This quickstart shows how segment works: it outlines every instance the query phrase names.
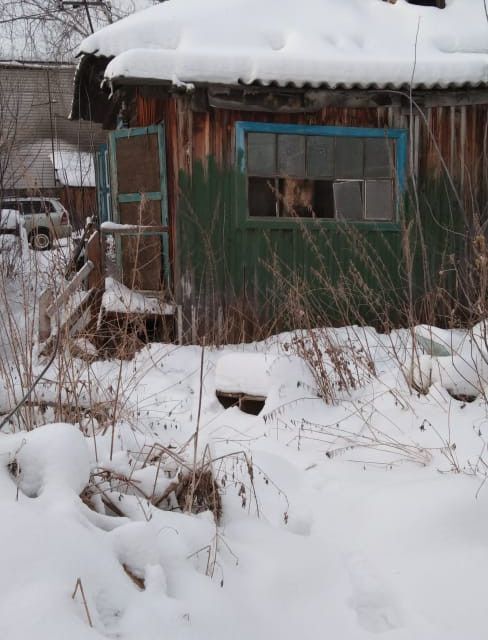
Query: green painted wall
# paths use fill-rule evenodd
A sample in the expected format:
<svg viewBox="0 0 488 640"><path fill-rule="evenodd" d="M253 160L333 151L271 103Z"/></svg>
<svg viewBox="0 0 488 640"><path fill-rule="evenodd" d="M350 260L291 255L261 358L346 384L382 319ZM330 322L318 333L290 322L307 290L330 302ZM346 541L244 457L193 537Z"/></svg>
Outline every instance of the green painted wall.
<svg viewBox="0 0 488 640"><path fill-rule="evenodd" d="M339 223L334 221L294 219L252 220L247 217L246 179L237 169L221 169L211 156L205 163L194 162L191 175L179 172L179 209L177 213L177 240L179 267L176 271L176 288L187 311L193 304L204 326L199 329L208 332L216 318L218 306L234 309L249 326L249 336L258 335L266 327L274 331L296 326L302 314L303 322L343 323L346 317L349 323L370 322L380 326L389 322L404 324L412 301L418 321L429 316L434 305L442 317L449 316L449 305L439 293L439 286L455 291L457 282L452 260L459 262L465 242L465 222L452 191L443 180L427 181L420 185L418 199L412 195L412 185L407 190L397 223ZM430 305L422 304L425 293L429 293Z"/></svg>

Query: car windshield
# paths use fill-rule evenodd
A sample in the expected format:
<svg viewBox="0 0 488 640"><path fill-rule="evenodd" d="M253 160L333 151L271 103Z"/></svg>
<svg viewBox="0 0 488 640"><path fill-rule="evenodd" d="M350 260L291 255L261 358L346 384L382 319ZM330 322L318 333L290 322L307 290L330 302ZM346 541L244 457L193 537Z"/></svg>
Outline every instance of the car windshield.
<svg viewBox="0 0 488 640"><path fill-rule="evenodd" d="M52 202L43 200L14 200L10 201L2 201L2 208L8 208L22 211L23 214L43 214L57 211L56 210Z"/></svg>

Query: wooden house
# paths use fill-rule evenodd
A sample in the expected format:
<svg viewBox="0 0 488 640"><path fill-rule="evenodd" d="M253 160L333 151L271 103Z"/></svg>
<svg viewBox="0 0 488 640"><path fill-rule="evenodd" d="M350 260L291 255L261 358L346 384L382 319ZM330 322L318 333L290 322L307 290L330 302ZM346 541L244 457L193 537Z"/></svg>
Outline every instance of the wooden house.
<svg viewBox="0 0 488 640"><path fill-rule="evenodd" d="M115 235L118 277L126 287L174 302L182 310L186 325L203 334L234 312L258 327L282 312L283 326L294 323L290 310L303 301L329 321L388 322L419 301L435 300L429 309L447 320L459 311L461 281L473 237L484 237L486 214L488 71L487 23L482 4L473 0L422 2L367 0L306 0L298 5L290 0L208 0L169 0L101 30L83 41L76 77L72 117L97 122L110 130L108 147L99 158L98 183L104 233Z"/></svg>
<svg viewBox="0 0 488 640"><path fill-rule="evenodd" d="M73 122L69 118L72 95L74 65L65 63L5 60L0 62L0 192L4 195L46 195L59 197L70 213L75 227L83 226L85 217L96 212L96 197L93 172L86 170L87 154L93 158L95 151L107 138L100 125L90 122Z"/></svg>

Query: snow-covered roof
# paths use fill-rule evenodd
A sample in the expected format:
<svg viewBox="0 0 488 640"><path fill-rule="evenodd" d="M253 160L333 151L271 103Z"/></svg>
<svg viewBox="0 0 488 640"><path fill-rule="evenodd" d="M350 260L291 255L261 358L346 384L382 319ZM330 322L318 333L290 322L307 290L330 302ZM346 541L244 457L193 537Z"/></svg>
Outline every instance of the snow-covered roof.
<svg viewBox="0 0 488 640"><path fill-rule="evenodd" d="M93 154L88 152L74 151L55 151L53 161L56 172L56 177L60 184L68 186L79 187L95 187L95 176L94 159Z"/></svg>
<svg viewBox="0 0 488 640"><path fill-rule="evenodd" d="M488 23L482 0L448 0L445 9L412 5L403 0L393 4L379 0L183 0L169 0L132 15L93 34L82 42L79 53L111 57L105 76L112 81L123 79L180 83L203 82L231 84L269 83L337 87L376 87L412 85L416 87L448 87L488 83Z"/></svg>

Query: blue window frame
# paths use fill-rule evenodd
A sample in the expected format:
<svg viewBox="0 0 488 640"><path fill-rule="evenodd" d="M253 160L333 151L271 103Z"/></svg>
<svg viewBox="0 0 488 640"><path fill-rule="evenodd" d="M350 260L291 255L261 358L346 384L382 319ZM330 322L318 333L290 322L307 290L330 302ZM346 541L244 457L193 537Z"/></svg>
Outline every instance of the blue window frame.
<svg viewBox="0 0 488 640"><path fill-rule="evenodd" d="M405 187L406 173L407 131L403 129L383 129L348 127L292 125L246 122L236 122L236 149L238 166L247 180L247 197L249 220L285 218L308 218L355 222L396 222L399 198Z"/></svg>

